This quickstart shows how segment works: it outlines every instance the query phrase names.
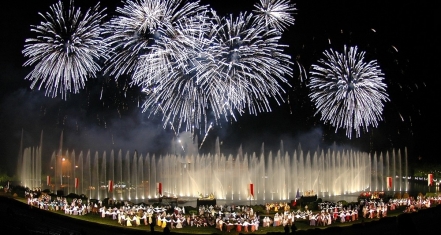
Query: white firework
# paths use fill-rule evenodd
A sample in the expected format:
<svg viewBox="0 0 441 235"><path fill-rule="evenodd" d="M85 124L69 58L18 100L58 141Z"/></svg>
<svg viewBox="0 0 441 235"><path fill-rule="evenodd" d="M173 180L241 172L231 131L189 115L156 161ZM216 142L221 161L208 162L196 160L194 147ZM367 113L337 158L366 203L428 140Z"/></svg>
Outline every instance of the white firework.
<svg viewBox="0 0 441 235"><path fill-rule="evenodd" d="M291 57L283 52L286 45L279 44L280 34L276 29L268 29L264 25L258 24L253 20L252 14L241 13L238 17L231 16L222 18L218 16L214 16L215 27L211 36L213 42L206 50L210 55L212 60L205 63L198 79L202 83L210 83L209 90L216 95L223 108L223 112L231 114L235 111L239 113L247 112L253 114L271 111L269 98L273 98L278 103L283 102L282 94L285 93L282 85L288 85L288 78L292 77Z"/></svg>
<svg viewBox="0 0 441 235"><path fill-rule="evenodd" d="M93 72L99 71L100 67L96 62L102 52L106 58L104 72L118 78L125 75L131 78L130 84L140 86L146 94L142 107L144 112L162 115L164 126L178 124L178 129L185 125L186 131L207 123L208 113L214 117L215 121L247 112L253 114L271 111L270 100L274 100L278 103L283 102L284 85L289 86L288 79L293 75L291 57L283 52L287 46L279 44L282 29L292 22L282 10L292 11L290 7L273 9L273 15L281 14L277 24L274 18L267 24L261 24L260 18L250 14L242 13L237 17L218 17L214 11L208 11L208 6L200 6L198 1L190 2L183 0L126 0L121 7L116 8L116 16L104 25L103 34L105 38L102 44L99 27L103 17L100 11L95 18L97 32L90 29L86 32L90 34L96 33L96 56L89 63L95 66ZM76 55L75 59L86 60L85 55L76 54L72 45L93 47L89 44L70 44L69 40L60 44L66 56ZM71 19L56 21L52 19L64 14L61 2L54 11L61 12L48 19L54 22L67 22ZM57 71L47 69L47 74L60 80ZM27 45L25 51L35 53L35 49ZM68 33L64 33L58 40L65 39ZM75 23L70 23L65 27L58 27L63 29ZM285 1L275 2L284 5ZM73 20L79 18L79 12Z"/></svg>
<svg viewBox="0 0 441 235"><path fill-rule="evenodd" d="M204 11L206 7L200 6L198 1L192 3L181 0L138 0L136 1L124 1L124 7L118 7L116 11L119 15L111 19L109 23L105 25L106 33L107 37L105 41L111 46L110 58L107 62L105 72L115 76L117 78L124 74L132 76L132 83L138 85L150 85L151 81L172 69L172 67L187 59L186 49L194 45L189 34L184 34L192 31L184 27L194 26L189 23L197 14Z"/></svg>
<svg viewBox="0 0 441 235"><path fill-rule="evenodd" d="M149 110L151 114L159 114L163 116L163 121L164 127L168 124L172 124L173 128L179 130L184 127L186 131L192 130L193 128L203 128L202 124L207 122L207 113L209 109L209 105L212 101L211 98L195 80L195 73L187 73L183 74L182 70L176 70L168 74L171 79L164 80L156 86L146 87L142 90L146 93L146 98L142 107L145 111Z"/></svg>
<svg viewBox="0 0 441 235"><path fill-rule="evenodd" d="M32 81L31 88L38 86L38 89L45 88L47 96L55 97L60 93L65 100L69 92L78 93L80 89L84 88L86 80L91 77L96 77L96 73L100 71L101 67L98 62L106 50L106 45L102 42L101 31L101 24L105 16L104 9L100 9L99 4L88 10L83 14L80 9L76 9L72 0L69 6L65 7L61 1L51 6L50 11L45 14L39 13L45 20L39 25L32 25L30 30L38 35L34 38L26 39L23 54L28 59L23 66L28 66L35 65L33 69L25 78Z"/></svg>
<svg viewBox="0 0 441 235"><path fill-rule="evenodd" d="M295 4L291 4L289 0L260 0L260 3L255 4L254 6L256 9L252 11L256 14L256 23L265 25L268 27L275 28L282 32L287 29L288 26L294 25L295 20L293 15L296 10Z"/></svg>
<svg viewBox="0 0 441 235"><path fill-rule="evenodd" d="M200 79L209 67L213 59L206 49L212 42L208 34L211 29L211 21L206 12L188 21L194 26L183 28L192 29L187 33L194 42L194 46L189 45L184 49L187 56L186 61L173 61L174 66L165 73L159 73L155 79L151 79L147 82L142 83L143 91L147 94L143 107L144 112L149 111L155 114L162 113L164 126L170 123L176 124L176 129L185 128L186 132L195 128L202 129L207 126L207 114L210 112L217 121L223 115L227 115L223 110L222 104L219 103L218 89L213 89L214 82ZM199 29L194 31L196 24ZM144 72L149 74L149 71Z"/></svg>
<svg viewBox="0 0 441 235"><path fill-rule="evenodd" d="M140 86L146 95L145 99L142 105L143 111L152 114L159 114L163 116L164 127L169 124L176 125L178 130L184 123L186 130L198 125L205 117L207 108L205 94L195 82L195 68L205 43L209 43L205 37L206 32L211 29L210 21L205 6L200 6L199 1L189 2L178 0L144 0L140 1L126 1L124 7L116 9L119 15L111 20L106 26L108 38L106 40L113 49L105 71L118 77L127 73L131 78L131 84Z"/></svg>
<svg viewBox="0 0 441 235"><path fill-rule="evenodd" d="M314 103L317 109L316 114L320 113L322 122L329 123L336 128L336 132L340 127L346 129L346 134L350 139L354 130L358 138L360 136L362 129L367 131L369 126L378 127L378 121L382 120L383 103L390 100L386 91L387 85L383 82L384 76L376 60L365 62L365 52L357 53L357 47L350 47L349 50L344 46L343 54L331 49L323 53L325 57L319 60L317 64L313 64L310 73L310 79L307 85L311 90L309 96Z"/></svg>
<svg viewBox="0 0 441 235"><path fill-rule="evenodd" d="M155 113L163 113L163 124L179 122L178 129L184 124L187 131L204 123L207 127L207 114L209 113L215 121L247 112L253 114L271 111L270 98L274 99L277 103L283 102L282 94L286 91L281 87L288 84L288 78L292 76L290 56L283 53L285 45L279 44L280 32L276 29L270 29L255 22L251 14L241 14L237 17L220 17L213 11L210 25L206 23L208 17L201 17L203 23L197 24L204 30L198 30L193 39L196 43L192 46L187 46L185 50L187 57L180 63L173 61L173 66L166 73L162 73L148 83L143 83L147 96L143 107L144 111L151 110ZM149 69L146 65L142 67ZM207 28L211 29L208 33Z"/></svg>

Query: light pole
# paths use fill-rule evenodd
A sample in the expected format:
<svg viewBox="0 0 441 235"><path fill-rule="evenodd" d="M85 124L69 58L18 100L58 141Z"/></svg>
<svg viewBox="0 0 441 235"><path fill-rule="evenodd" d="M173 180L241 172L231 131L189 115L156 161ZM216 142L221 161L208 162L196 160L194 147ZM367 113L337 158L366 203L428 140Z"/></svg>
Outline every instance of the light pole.
<svg viewBox="0 0 441 235"><path fill-rule="evenodd" d="M77 186L79 187L79 182L78 185L77 184L77 179L76 170L78 169L78 165L75 165L74 174L75 185L74 186L75 190L75 194L77 194Z"/></svg>

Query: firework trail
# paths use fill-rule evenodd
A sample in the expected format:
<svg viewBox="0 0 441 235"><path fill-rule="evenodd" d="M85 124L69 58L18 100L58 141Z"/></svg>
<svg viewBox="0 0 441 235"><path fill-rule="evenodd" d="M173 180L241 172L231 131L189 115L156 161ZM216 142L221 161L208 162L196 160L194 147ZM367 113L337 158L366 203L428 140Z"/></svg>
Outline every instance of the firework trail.
<svg viewBox="0 0 441 235"><path fill-rule="evenodd" d="M208 134L212 127L212 123L210 123L210 125L206 132L206 133L200 145L199 149L201 149L205 141L207 136L208 136Z"/></svg>
<svg viewBox="0 0 441 235"><path fill-rule="evenodd" d="M323 53L325 57L319 60L317 64L313 64L310 73L310 79L307 85L311 90L309 96L316 106L317 110L316 114L321 113L321 120L329 123L337 129L342 128L346 129L346 134L350 139L354 130L358 138L361 132L361 128L367 130L370 125L377 127L379 120L382 120L383 102L389 101L385 83L383 83L384 78L376 60L368 62L364 62L364 58L365 52L357 53L357 47L350 47L349 51L345 45L343 53L337 52L331 49Z"/></svg>
<svg viewBox="0 0 441 235"><path fill-rule="evenodd" d="M39 90L43 85L47 96L56 97L59 93L65 100L69 92L78 93L80 89L84 88L86 80L90 77L96 77L96 73L100 71L101 67L97 61L103 56L106 49L106 45L102 43L103 39L101 36L101 23L105 16L104 9L100 10L99 4L83 13L74 7L74 2L71 0L68 8L60 1L50 7L50 11L45 14L39 13L44 20L40 25L32 25L30 30L38 35L34 38L26 39L23 54L28 59L23 66L28 66L35 65L34 69L24 78L32 81L31 88L33 89L37 85Z"/></svg>
<svg viewBox="0 0 441 235"><path fill-rule="evenodd" d="M173 125L173 123L170 123L171 127L171 128L173 131L176 137L177 138L181 148L182 148L183 152L185 152L184 146L182 144L181 139L180 141L179 136L176 131Z"/></svg>
<svg viewBox="0 0 441 235"><path fill-rule="evenodd" d="M170 79L166 79L156 86L142 89L146 95L145 101L142 106L144 112L149 110L150 114L161 114L163 117L164 128L167 123L176 123L178 131L183 127L186 131L193 127L193 125L199 128L201 123L206 123L207 111L209 107L208 101L213 98L206 94L194 80L194 76L191 74L182 74L182 71L178 70L168 74Z"/></svg>

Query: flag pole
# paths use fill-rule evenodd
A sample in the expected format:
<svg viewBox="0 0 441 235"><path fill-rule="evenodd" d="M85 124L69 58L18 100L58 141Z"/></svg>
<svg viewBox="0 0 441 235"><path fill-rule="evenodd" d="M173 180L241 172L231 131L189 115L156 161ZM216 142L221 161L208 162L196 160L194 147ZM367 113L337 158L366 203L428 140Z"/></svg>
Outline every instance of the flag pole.
<svg viewBox="0 0 441 235"><path fill-rule="evenodd" d="M251 197L255 198L254 197L254 184L252 183L250 184L249 185L249 194L250 206L251 208Z"/></svg>

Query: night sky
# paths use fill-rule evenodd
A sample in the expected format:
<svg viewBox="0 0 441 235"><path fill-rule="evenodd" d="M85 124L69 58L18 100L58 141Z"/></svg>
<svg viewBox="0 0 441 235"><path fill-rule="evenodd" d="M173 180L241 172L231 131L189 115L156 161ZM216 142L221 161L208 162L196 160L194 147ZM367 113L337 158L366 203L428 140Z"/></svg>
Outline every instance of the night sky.
<svg viewBox="0 0 441 235"><path fill-rule="evenodd" d="M214 126L210 131L200 151L204 153L213 152L215 139L220 137L222 153L236 153L241 144L245 152L260 152L264 142L265 152L278 150L282 139L286 150L292 152L300 144L304 150L314 150L318 147L327 148L331 146L356 149L373 153L407 148L410 160L422 159L433 162L441 162L438 152L440 125L438 119L439 99L435 92L440 79L440 32L439 7L435 7L435 1L406 2L396 5L388 1L375 0L367 1L324 1L304 0L291 2L296 3L295 23L283 35L281 41L289 46L286 52L309 72L310 65L322 57L322 52L331 48L341 51L344 45L355 46L366 52L366 59L377 60L385 76L390 102L385 103L383 119L377 128L371 127L359 137L348 138L342 128L336 132L333 127L322 122L308 96L305 76L300 80L298 66L294 65L295 77L290 80L291 88L287 88L285 103L279 106L273 103L273 112L256 115L244 115L235 120L223 121ZM33 67L22 67L26 59L22 54L26 38L35 36L30 30L30 25L38 25L42 19L37 12L47 12L55 0L11 1L1 7L0 84L0 170L12 175L15 171L20 148L21 136L23 132L23 147L36 147L40 142L40 136L43 131L43 159L47 159L60 146L60 136L63 131L63 149L81 151L104 151L117 150L164 154L171 151L170 145L176 135L169 125L164 130L160 116L149 116L137 105L144 100L139 88L128 86L129 80L124 77L115 82L115 78L100 74L98 78L88 80L85 89L78 94L70 94L66 100L46 97L43 90L31 90L29 81L23 80ZM250 10L257 0L202 0L201 4L208 4L221 15ZM107 15L112 17L116 6L121 6L121 1L101 1L101 7L107 7ZM97 1L75 0L75 6L92 7ZM204 130L197 131L200 146L205 134Z"/></svg>

